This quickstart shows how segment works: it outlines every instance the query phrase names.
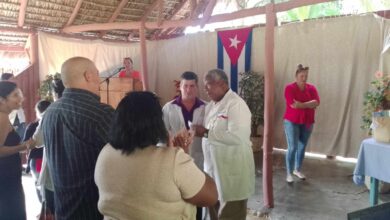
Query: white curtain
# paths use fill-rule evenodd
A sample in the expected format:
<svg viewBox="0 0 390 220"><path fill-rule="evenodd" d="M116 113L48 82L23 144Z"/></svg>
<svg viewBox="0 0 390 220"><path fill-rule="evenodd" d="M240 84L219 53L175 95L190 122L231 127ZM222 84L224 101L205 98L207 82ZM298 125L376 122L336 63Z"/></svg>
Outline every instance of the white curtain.
<svg viewBox="0 0 390 220"><path fill-rule="evenodd" d="M309 82L317 87L321 100L321 104L316 111L316 121L312 136L309 143L308 151L332 155L356 157L359 149L360 143L366 136L366 132L360 129L361 121L363 96L380 65L381 53L385 44L383 39L390 39L388 32L389 24L380 19L376 19L373 15L366 15L307 21L285 25L276 28L275 41L275 146L285 148L285 138L282 124L285 107L283 93L285 85L294 80L296 65L301 63L310 67ZM209 32L189 35L183 37L167 40L147 42L147 49L148 69L150 90L155 92L161 97L163 102L170 100L175 92L173 80L178 79L182 72L188 70L198 73L200 80L200 97L207 100L203 87L202 78L207 71L217 66L217 37L215 32ZM60 72L61 63L66 59L73 56L85 56L95 61L99 70L108 72L114 68L122 65L122 58L126 56L132 56L136 70L140 68L140 52L138 43L108 43L100 41L89 41L72 39L40 33L39 38L39 53L41 80L48 73ZM252 70L264 73L264 28L254 28L253 37L252 60Z"/></svg>
<svg viewBox="0 0 390 220"><path fill-rule="evenodd" d="M285 84L294 80L296 65L300 63L310 67L309 76L309 82L316 86L320 95L321 103L316 112L316 121L308 147L309 151L322 153L328 155L338 155L352 157L357 156L361 141L366 137L366 132L360 128L362 111L363 95L369 87L369 83L373 78L375 72L378 68L380 52L380 26L373 16L354 16L310 21L279 27L276 34L275 61L275 84L276 89L275 96L276 109L275 116L275 134L276 146L286 146L283 128L283 117L285 106L283 93Z"/></svg>
<svg viewBox="0 0 390 220"><path fill-rule="evenodd" d="M64 61L74 56L81 56L86 57L94 61L97 67L101 72L101 76L105 76L108 75L117 68L122 66L123 57L131 57L133 60L135 69L140 69L139 60L139 48L138 43L111 43L98 40L84 40L69 38L65 38L60 36L39 32L38 37L38 43L40 74L40 79L43 80L47 74L54 74L61 71L61 66Z"/></svg>

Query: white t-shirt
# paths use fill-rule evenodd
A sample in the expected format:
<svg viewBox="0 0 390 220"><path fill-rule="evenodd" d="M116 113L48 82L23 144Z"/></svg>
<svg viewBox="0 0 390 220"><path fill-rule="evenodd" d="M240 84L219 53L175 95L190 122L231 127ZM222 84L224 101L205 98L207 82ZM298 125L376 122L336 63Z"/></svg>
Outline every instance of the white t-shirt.
<svg viewBox="0 0 390 220"><path fill-rule="evenodd" d="M106 219L123 219L142 220L157 219L161 220L190 219L195 219L196 213L195 206L184 201L183 198L191 198L199 192L205 183L205 174L197 168L191 157L185 153L181 148L151 146L141 150L137 150L128 155L122 153L122 151L114 149L109 143L102 150L98 158L95 170L95 181L99 190L99 198L98 207L100 212L104 215Z"/></svg>

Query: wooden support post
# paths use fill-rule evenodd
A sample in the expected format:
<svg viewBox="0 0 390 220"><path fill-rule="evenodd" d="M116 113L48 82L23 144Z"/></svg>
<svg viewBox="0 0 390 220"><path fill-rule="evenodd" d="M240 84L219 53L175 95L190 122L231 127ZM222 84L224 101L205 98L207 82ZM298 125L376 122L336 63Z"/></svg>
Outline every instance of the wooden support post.
<svg viewBox="0 0 390 220"><path fill-rule="evenodd" d="M274 137L273 131L274 125L274 33L276 17L276 14L274 10L274 4L268 4L266 7L265 51L265 94L264 123L263 156L263 196L264 206L267 208L272 208L274 205L273 197L272 166L272 153L273 149Z"/></svg>
<svg viewBox="0 0 390 220"><path fill-rule="evenodd" d="M145 29L145 24L143 21L139 30L141 55L141 71L143 87L145 91L149 89L148 84L148 77L147 58L146 42Z"/></svg>

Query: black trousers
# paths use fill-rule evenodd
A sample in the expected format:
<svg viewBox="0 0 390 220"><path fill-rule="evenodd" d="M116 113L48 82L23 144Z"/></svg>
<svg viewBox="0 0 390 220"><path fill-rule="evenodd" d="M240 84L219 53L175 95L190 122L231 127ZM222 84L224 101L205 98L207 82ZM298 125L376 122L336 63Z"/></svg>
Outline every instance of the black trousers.
<svg viewBox="0 0 390 220"><path fill-rule="evenodd" d="M0 181L0 220L26 220L26 216L25 199L24 193L21 181L21 177L16 177L12 179L4 179ZM4 178L1 175L0 178Z"/></svg>

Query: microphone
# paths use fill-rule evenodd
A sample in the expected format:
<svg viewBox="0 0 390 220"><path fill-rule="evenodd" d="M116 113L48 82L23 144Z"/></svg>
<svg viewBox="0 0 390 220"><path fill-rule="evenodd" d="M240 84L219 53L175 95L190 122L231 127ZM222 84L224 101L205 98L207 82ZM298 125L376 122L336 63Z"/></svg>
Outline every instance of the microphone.
<svg viewBox="0 0 390 220"><path fill-rule="evenodd" d="M125 67L120 67L116 69L115 68L115 72L114 70L110 75L100 82L100 84L104 83L105 82L109 83L109 79L116 75L117 74L121 71L125 69Z"/></svg>
<svg viewBox="0 0 390 220"><path fill-rule="evenodd" d="M120 67L114 72L118 73L126 68L124 67Z"/></svg>

